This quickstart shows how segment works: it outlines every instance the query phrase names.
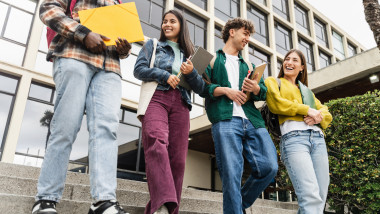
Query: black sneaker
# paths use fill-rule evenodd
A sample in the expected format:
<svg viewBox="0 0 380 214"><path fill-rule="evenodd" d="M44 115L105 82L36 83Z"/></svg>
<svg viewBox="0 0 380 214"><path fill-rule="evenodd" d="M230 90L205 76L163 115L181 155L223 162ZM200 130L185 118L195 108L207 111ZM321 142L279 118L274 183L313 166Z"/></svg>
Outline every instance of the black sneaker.
<svg viewBox="0 0 380 214"><path fill-rule="evenodd" d="M32 210L32 214L57 214L56 207L56 203L55 201L43 200L38 200L33 206Z"/></svg>
<svg viewBox="0 0 380 214"><path fill-rule="evenodd" d="M109 200L107 201L101 201L91 205L90 209L88 214L129 214L127 213L126 213L116 200Z"/></svg>

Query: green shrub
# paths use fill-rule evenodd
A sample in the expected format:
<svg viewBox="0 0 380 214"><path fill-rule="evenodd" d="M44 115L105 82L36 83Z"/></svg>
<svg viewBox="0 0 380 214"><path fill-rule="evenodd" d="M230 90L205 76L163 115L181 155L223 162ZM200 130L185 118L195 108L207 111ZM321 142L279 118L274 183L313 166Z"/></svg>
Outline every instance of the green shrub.
<svg viewBox="0 0 380 214"><path fill-rule="evenodd" d="M330 101L326 104L334 118L325 133L329 156L330 174L330 182L328 198L329 205L339 213L343 213L343 207L347 207L350 212L357 213L380 213L380 180L379 176L380 172L379 166L380 142L380 91L377 91L358 96L344 98Z"/></svg>

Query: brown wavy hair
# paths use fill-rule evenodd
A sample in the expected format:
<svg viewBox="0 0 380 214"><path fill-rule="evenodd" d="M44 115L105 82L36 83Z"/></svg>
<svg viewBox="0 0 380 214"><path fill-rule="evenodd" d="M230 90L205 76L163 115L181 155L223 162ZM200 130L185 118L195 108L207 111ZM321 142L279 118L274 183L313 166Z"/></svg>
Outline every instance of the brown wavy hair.
<svg viewBox="0 0 380 214"><path fill-rule="evenodd" d="M163 14L161 25L161 31L159 41L165 42L167 39L162 28L163 21L166 15L170 13L176 16L180 23L180 30L178 38L178 43L181 50L183 50L186 58L190 57L194 52L194 47L192 42L191 41L187 24L186 20L183 15L179 11L175 10L170 10Z"/></svg>
<svg viewBox="0 0 380 214"><path fill-rule="evenodd" d="M306 63L306 59L304 55L300 50L296 49L292 49L285 55L284 60L284 61L281 66L280 71L277 78L283 78L284 76L284 70L283 65L285 61L285 60L291 53L295 53L300 57L301 61L301 65L305 66L304 67L304 69L300 72L299 73L296 79L296 85L299 79L304 85L308 86L307 67Z"/></svg>
<svg viewBox="0 0 380 214"><path fill-rule="evenodd" d="M228 20L224 27L223 26L222 32L221 32L224 43L226 43L230 35L229 31L231 30L229 29L235 29L237 30L244 27L244 29L248 30L251 34L255 32L253 23L251 21L238 17L233 19Z"/></svg>

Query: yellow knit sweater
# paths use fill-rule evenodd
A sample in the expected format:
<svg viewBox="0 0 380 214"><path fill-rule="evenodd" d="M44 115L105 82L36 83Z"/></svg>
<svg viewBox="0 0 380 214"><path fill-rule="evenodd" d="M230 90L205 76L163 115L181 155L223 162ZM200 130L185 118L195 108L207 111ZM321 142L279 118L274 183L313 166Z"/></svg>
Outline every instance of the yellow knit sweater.
<svg viewBox="0 0 380 214"><path fill-rule="evenodd" d="M298 87L294 85L284 78L280 78L281 82L281 87L279 92L278 83L274 77L269 77L265 80L265 84L268 90L266 100L268 106L271 112L278 115L280 125L283 124L286 120L303 121L305 116L308 112L309 106L302 103L302 99L300 91ZM321 104L321 102L314 96L315 102L318 110L320 110L323 117L323 119L320 124L325 130L329 124L332 120L332 116L329 112L327 106Z"/></svg>

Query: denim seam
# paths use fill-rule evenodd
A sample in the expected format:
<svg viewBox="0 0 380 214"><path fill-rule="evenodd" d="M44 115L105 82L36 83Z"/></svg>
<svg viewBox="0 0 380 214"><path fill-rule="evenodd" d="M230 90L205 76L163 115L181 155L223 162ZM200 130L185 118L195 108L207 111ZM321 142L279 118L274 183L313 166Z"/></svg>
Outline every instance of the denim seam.
<svg viewBox="0 0 380 214"><path fill-rule="evenodd" d="M94 165L93 165L93 169L95 169L95 175L97 172L97 167L99 166L95 165L98 163L97 158L98 160L96 149L97 151L97 146L96 141L97 143L95 131L96 123L96 116L95 118L96 113L96 109L94 91L94 85L90 83L91 85L91 99L93 111L93 126L92 128L94 140L93 138L93 150L94 148L93 155L93 162L96 162L90 164L96 164ZM95 201L97 197L98 198L99 198L99 194L97 186L98 186L96 177L95 179L94 177L94 187L91 187L94 189ZM92 80L91 81L92 83ZM94 160L95 159L97 160Z"/></svg>

